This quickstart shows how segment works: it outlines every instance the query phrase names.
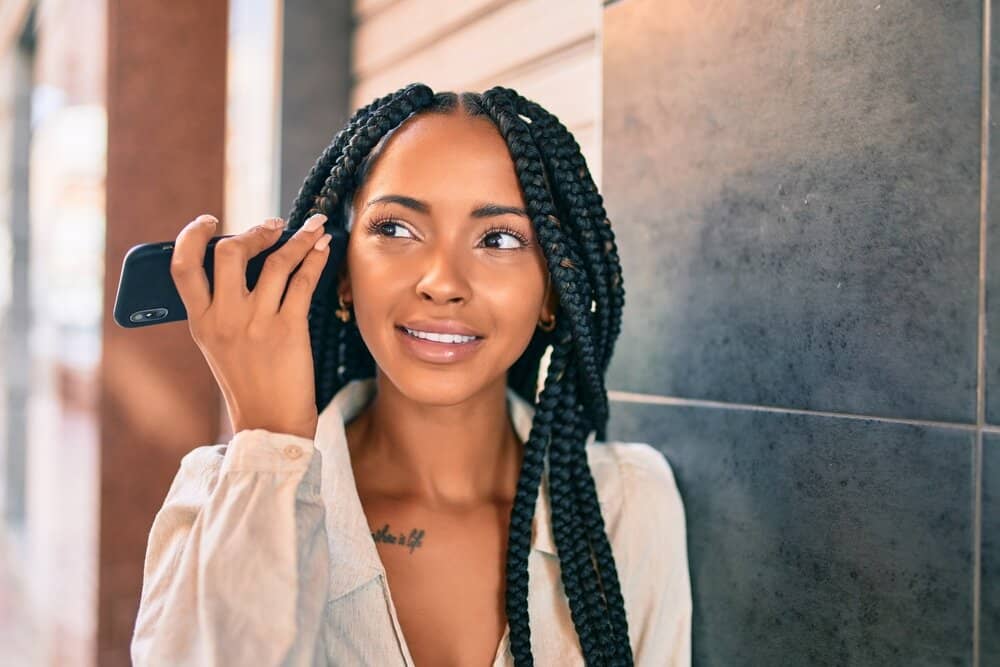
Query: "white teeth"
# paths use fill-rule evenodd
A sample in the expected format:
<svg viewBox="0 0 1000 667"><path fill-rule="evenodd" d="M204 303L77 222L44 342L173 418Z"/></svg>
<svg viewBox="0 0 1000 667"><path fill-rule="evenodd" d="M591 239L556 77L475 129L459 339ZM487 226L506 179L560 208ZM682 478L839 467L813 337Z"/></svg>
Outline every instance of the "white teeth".
<svg viewBox="0 0 1000 667"><path fill-rule="evenodd" d="M454 334L442 334L413 330L403 327L406 332L412 336L437 342L448 343L466 343L475 340L477 336L466 336Z"/></svg>

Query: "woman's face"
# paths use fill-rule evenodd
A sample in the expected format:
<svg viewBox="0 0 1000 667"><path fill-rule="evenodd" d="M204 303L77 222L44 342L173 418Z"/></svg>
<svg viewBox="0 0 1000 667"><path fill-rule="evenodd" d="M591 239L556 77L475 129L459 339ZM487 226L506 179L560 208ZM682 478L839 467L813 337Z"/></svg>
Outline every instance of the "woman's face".
<svg viewBox="0 0 1000 667"><path fill-rule="evenodd" d="M544 258L528 216L507 145L489 119L429 113L411 118L389 137L353 201L353 218L347 254L346 275L339 288L346 304L352 302L359 330L382 373L407 397L423 404L455 405L490 384L500 380L526 348L540 319L549 320L555 304ZM425 332L457 330L477 335L473 342L439 342L413 337L404 327ZM392 196L411 200L385 200Z"/></svg>

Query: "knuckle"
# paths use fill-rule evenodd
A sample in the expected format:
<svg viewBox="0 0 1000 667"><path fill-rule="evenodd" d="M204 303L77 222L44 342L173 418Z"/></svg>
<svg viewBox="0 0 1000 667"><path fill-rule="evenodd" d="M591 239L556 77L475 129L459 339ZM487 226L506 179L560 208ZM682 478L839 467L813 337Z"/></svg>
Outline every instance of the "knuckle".
<svg viewBox="0 0 1000 667"><path fill-rule="evenodd" d="M287 261L281 253L275 253L270 255L265 259L264 264L265 269L272 271L287 272L290 268Z"/></svg>
<svg viewBox="0 0 1000 667"><path fill-rule="evenodd" d="M175 253L172 257L170 263L170 274L175 277L185 274L189 269L189 262L179 254Z"/></svg>
<svg viewBox="0 0 1000 667"><path fill-rule="evenodd" d="M313 278L311 273L302 271L298 271L290 280L292 285L298 288L307 288L312 286L313 282Z"/></svg>
<svg viewBox="0 0 1000 667"><path fill-rule="evenodd" d="M269 323L256 320L249 322L246 331L246 337L248 342L255 343L266 342L271 336L271 327Z"/></svg>
<svg viewBox="0 0 1000 667"><path fill-rule="evenodd" d="M228 237L217 242L215 249L216 256L230 258L234 258L239 256L241 252L240 245L236 237Z"/></svg>

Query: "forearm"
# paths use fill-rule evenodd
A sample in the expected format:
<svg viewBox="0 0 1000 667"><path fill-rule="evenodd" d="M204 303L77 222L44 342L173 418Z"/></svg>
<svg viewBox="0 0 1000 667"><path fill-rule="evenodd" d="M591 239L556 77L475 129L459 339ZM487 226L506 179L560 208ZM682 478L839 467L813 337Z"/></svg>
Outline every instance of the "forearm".
<svg viewBox="0 0 1000 667"><path fill-rule="evenodd" d="M237 433L226 448L213 447L199 448L187 456L152 527L146 558L142 596L132 644L133 662L137 665L222 664L311 665L325 599L328 562L324 513L320 492L320 456L309 439L257 429Z"/></svg>

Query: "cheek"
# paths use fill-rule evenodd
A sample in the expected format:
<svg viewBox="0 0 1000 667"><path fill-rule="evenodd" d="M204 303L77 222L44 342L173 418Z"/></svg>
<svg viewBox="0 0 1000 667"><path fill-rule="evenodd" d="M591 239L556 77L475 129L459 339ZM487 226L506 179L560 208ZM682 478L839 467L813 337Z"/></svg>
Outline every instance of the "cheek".
<svg viewBox="0 0 1000 667"><path fill-rule="evenodd" d="M525 267L515 271L494 273L483 280L477 287L477 293L486 305L493 319L494 335L501 340L511 364L521 355L533 336L539 319L544 289L544 276L535 266Z"/></svg>
<svg viewBox="0 0 1000 667"><path fill-rule="evenodd" d="M351 289L355 313L363 333L366 325L376 321L384 322L393 303L397 301L408 283L407 271L400 269L399 264L373 252L362 243L358 243L353 247L349 247L348 257L351 279Z"/></svg>
<svg viewBox="0 0 1000 667"><path fill-rule="evenodd" d="M495 277L482 285L479 291L484 301L489 302L489 308L496 319L498 328L503 328L509 332L519 330L531 332L537 320L542 296L541 282L536 288L534 280L527 279L531 272L522 271L505 276L502 280Z"/></svg>

